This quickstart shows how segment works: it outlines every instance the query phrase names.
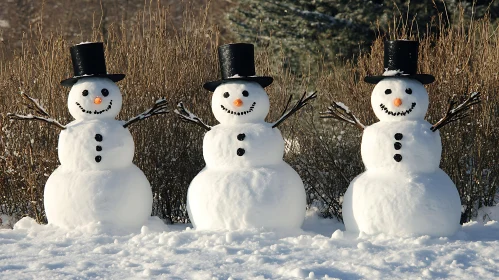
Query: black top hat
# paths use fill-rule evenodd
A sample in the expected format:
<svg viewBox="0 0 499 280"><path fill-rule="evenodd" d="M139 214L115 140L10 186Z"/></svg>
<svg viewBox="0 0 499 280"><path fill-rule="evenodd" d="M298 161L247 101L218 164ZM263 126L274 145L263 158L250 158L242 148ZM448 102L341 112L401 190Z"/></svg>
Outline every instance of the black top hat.
<svg viewBox="0 0 499 280"><path fill-rule="evenodd" d="M259 84L263 87L269 86L273 81L273 77L263 76L256 76L254 58L254 45L243 43L237 43L235 44L228 44L219 46L218 51L220 67L222 79L215 81L205 83L204 88L210 91L214 91L221 84L228 81L240 80L257 82Z"/></svg>
<svg viewBox="0 0 499 280"><path fill-rule="evenodd" d="M84 43L73 46L70 49L74 73L74 77L61 81L61 85L70 87L74 85L79 79L91 77L101 77L108 78L114 82L118 82L124 78L126 74L107 74L106 68L103 43L101 42L96 42L92 43Z"/></svg>
<svg viewBox="0 0 499 280"><path fill-rule="evenodd" d="M382 76L368 76L364 78L364 81L368 83L375 84L383 79L391 77L405 77L415 79L423 84L427 84L431 83L435 80L434 76L427 74L417 74L418 51L419 43L418 41L399 40L393 41L385 41L384 46L384 65L385 71Z"/></svg>

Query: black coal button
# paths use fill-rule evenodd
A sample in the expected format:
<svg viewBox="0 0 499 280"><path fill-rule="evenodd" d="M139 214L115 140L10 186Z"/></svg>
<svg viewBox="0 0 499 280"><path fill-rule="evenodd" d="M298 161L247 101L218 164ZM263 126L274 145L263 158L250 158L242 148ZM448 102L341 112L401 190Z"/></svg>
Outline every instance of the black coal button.
<svg viewBox="0 0 499 280"><path fill-rule="evenodd" d="M243 156L245 154L245 150L241 148L238 148L237 153L238 156Z"/></svg>
<svg viewBox="0 0 499 280"><path fill-rule="evenodd" d="M96 151L102 151L102 147L100 146L96 146Z"/></svg>
<svg viewBox="0 0 499 280"><path fill-rule="evenodd" d="M239 141L243 141L245 138L246 137L244 133L239 134L237 136L237 138Z"/></svg>
<svg viewBox="0 0 499 280"><path fill-rule="evenodd" d="M402 155L398 154L395 154L394 159L396 162L400 162L402 159Z"/></svg>
<svg viewBox="0 0 499 280"><path fill-rule="evenodd" d="M394 148L397 150L400 150L402 146L403 145L399 142L395 142L394 144Z"/></svg>
<svg viewBox="0 0 499 280"><path fill-rule="evenodd" d="M396 133L394 137L396 140L401 140L403 137L404 136L400 133Z"/></svg>
<svg viewBox="0 0 499 280"><path fill-rule="evenodd" d="M100 142L104 139L103 138L101 134L96 134L95 136L95 140L99 142Z"/></svg>
<svg viewBox="0 0 499 280"><path fill-rule="evenodd" d="M99 163L102 159L102 157L100 156L96 156L95 159L95 161Z"/></svg>

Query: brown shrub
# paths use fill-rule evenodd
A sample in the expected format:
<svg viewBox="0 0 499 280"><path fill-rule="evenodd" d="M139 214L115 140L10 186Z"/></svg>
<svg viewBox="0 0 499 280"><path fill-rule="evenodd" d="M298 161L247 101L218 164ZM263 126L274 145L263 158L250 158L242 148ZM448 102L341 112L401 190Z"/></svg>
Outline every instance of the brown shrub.
<svg viewBox="0 0 499 280"><path fill-rule="evenodd" d="M95 26L91 41L105 41L107 66L110 73L126 73L126 78L119 83L124 99L123 108L118 118L126 120L150 107L157 98L164 97L170 102L171 110L181 100L195 113L209 123L216 124L211 112L211 94L202 88L203 82L219 79L219 74L216 48L219 34L217 28L208 23L207 9L195 10L187 5L183 17L183 26L178 29L171 19L169 10L162 7L154 7L138 13L132 23L124 22L118 25L110 25L104 37L99 27ZM0 212L10 215L35 217L40 222L45 221L43 206L43 188L48 177L58 165L57 150L58 130L44 123L34 122L9 122L5 116L7 112L27 112L20 103L21 99L16 93L24 92L41 101L52 117L68 124L72 119L67 109L66 100L69 89L58 85L61 80L73 75L68 48L75 43L55 34L48 36L39 27L32 30L24 41L22 51L16 54L12 61L3 62L0 66L0 150L5 151L0 157ZM203 131L196 126L182 123L171 113L165 116L153 118L131 127L136 147L135 163L143 170L152 185L154 197L153 213L172 222L184 222L188 220L185 205L187 189L191 180L203 168L202 147ZM268 88L272 104L282 104L291 90L291 74L280 73L274 86ZM258 74L270 74L273 65L270 61L271 55L257 49ZM272 116L276 120L283 106L274 108Z"/></svg>
<svg viewBox="0 0 499 280"><path fill-rule="evenodd" d="M331 65L320 63L308 67L314 70L297 77L285 69L286 62L281 55L257 47L257 73L275 77L275 83L267 89L272 103L268 121L278 119L289 94L297 95L315 89L319 92L319 98L280 127L290 146L285 158L300 174L306 185L309 203L320 206L325 216L341 217L341 198L350 181L364 169L360 155L361 132L355 128L330 120L318 120L318 112L325 109L332 100L341 101L348 105L364 124L370 124L376 121L370 105L371 85L361 82L364 75L381 73L383 65L383 37L374 42L370 53L362 55L357 61ZM479 206L494 204L498 174L497 123L499 98L495 90L499 85L495 68L499 61L499 39L487 18L465 26L461 23L449 28L441 27L438 35L422 38L420 54L420 71L435 75L436 82L428 86L430 97L429 121L434 122L443 116L449 96L477 90L482 92L483 102L472 111L468 119L445 127L441 132L443 143L442 167L458 186L465 209L463 221L470 219ZM165 8L144 9L132 21L109 26L104 37L97 26L89 40L103 40L106 44L108 71L112 73L126 73L127 77L119 83L125 100L119 119L127 119L149 108L156 98L163 96L169 100L172 110L177 101L183 101L188 108L210 124L217 124L211 113L211 95L201 87L204 82L218 79L218 64L215 47L220 43L217 28L208 24L206 11L185 10L182 28L175 28ZM50 113L64 124L71 121L66 104L66 96L69 90L58 85L62 79L72 76L68 47L75 43L57 35L40 34L40 29L34 29L27 35L22 49L12 61L0 63L0 150L5 152L0 155L0 213L18 216L28 215L44 222L43 199L43 187L48 177L58 164L56 151L58 131L42 123L26 122L9 123L5 117L6 112L24 112L24 107L15 105L20 99L15 93L22 91L40 99ZM185 208L186 193L190 181L203 168L202 147L203 131L196 126L180 122L172 113L131 126L136 146L135 162L145 173L153 187L154 199L153 213L172 222L186 222L188 218ZM394 37L400 37L405 31L399 28L394 31Z"/></svg>

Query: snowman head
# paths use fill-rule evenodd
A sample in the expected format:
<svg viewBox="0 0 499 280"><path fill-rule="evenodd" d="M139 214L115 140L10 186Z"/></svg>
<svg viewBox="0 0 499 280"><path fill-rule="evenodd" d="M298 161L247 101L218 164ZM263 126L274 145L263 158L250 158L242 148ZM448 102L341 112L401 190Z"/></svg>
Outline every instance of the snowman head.
<svg viewBox="0 0 499 280"><path fill-rule="evenodd" d="M263 122L269 111L270 105L269 99L267 94L261 85L255 82L238 80L224 83L217 87L214 92L212 98L212 110L215 117L221 124L253 123Z"/></svg>
<svg viewBox="0 0 499 280"><path fill-rule="evenodd" d="M417 80L408 78L395 77L393 78L386 78L377 83L371 95L371 102L374 112L380 121L390 121L415 120L424 119L429 103L429 99L428 94L422 83Z"/></svg>
<svg viewBox="0 0 499 280"><path fill-rule="evenodd" d="M105 118L113 119L117 116L121 109L122 103L122 96L118 87L114 82L107 78L88 77L79 80L71 88L68 99L68 107L71 115L77 120L107 119Z"/></svg>

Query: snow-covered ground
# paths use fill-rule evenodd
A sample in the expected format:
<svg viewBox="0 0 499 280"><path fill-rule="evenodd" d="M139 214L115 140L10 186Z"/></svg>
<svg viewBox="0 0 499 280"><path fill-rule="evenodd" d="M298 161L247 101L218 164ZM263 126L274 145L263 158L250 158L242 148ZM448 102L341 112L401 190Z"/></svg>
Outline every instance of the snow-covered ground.
<svg viewBox="0 0 499 280"><path fill-rule="evenodd" d="M32 219L25 218L18 222L13 229L0 229L0 279L208 279L362 279L490 279L499 278L499 222L491 221L486 223L472 222L464 225L461 231L452 238L435 238L426 236L409 238L392 238L382 235L368 236L362 234L358 236L343 232L343 225L339 222L317 218L314 212L309 212L302 231L276 233L263 230L250 230L226 232L220 231L195 231L183 225L166 226L157 218L151 218L147 227L143 227L141 232L129 233L112 231L101 225L92 225L78 230L64 231L53 226L39 225Z"/></svg>

